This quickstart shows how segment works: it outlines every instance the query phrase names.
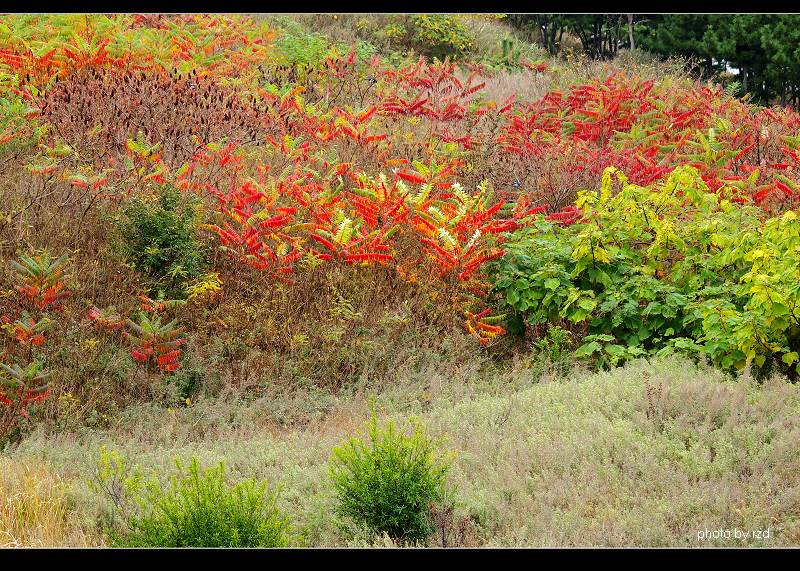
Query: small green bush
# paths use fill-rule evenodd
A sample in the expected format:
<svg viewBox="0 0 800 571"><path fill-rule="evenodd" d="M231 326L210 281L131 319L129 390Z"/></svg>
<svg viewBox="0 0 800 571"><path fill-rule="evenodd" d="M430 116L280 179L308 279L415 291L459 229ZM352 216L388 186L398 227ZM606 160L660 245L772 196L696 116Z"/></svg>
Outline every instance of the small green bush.
<svg viewBox="0 0 800 571"><path fill-rule="evenodd" d="M164 187L156 197L156 201L135 200L124 210L122 219L118 223L118 229L122 242L123 253L136 269L152 280L154 285L164 289L167 296L184 295L182 284L201 275L205 262L205 248L197 237L198 199L183 197L176 188Z"/></svg>
<svg viewBox="0 0 800 571"><path fill-rule="evenodd" d="M386 534L394 540L406 543L426 540L435 530L431 517L430 507L441 502L445 492L445 481L450 465L437 454L434 443L423 434L417 424L411 436L400 433L390 421L385 429L380 429L374 416L368 425L368 443L355 437L333 451L330 473L337 496L339 513L375 533Z"/></svg>
<svg viewBox="0 0 800 571"><path fill-rule="evenodd" d="M168 387L172 390L175 398L182 402L188 399L197 392L203 381L203 371L195 368L187 369L183 368L169 375L164 377L164 381Z"/></svg>
<svg viewBox="0 0 800 571"><path fill-rule="evenodd" d="M228 487L225 482L224 464L201 472L197 459L192 459L187 472L172 478L170 486L165 490L155 481L150 481L136 501L140 509L126 517L126 532L112 534L112 545L124 547L283 547L289 544L289 527L285 518L275 505L275 495L267 492L265 483L249 479Z"/></svg>
<svg viewBox="0 0 800 571"><path fill-rule="evenodd" d="M558 326L552 325L548 327L547 335L535 341L534 346L547 360L552 367L557 371L562 373L566 372L571 363L571 355L572 357L571 345L572 337L570 332Z"/></svg>
<svg viewBox="0 0 800 571"><path fill-rule="evenodd" d="M282 64L301 67L318 65L330 55L330 43L326 37L318 33L311 32L297 22L287 19L281 19L279 25L281 34L276 43L276 47L281 57Z"/></svg>
<svg viewBox="0 0 800 571"><path fill-rule="evenodd" d="M442 60L446 58L455 59L462 57L475 50L475 40L459 20L458 15L444 14L419 14L411 17L408 33L413 48L420 53L429 57L434 57Z"/></svg>

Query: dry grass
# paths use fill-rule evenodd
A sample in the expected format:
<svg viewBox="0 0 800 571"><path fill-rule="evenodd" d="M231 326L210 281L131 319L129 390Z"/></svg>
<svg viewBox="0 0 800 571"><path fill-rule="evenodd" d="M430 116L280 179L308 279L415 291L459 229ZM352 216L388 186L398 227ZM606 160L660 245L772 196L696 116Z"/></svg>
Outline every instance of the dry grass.
<svg viewBox="0 0 800 571"><path fill-rule="evenodd" d="M688 82L685 62L679 59L660 61L642 52L624 50L612 61L594 61L582 56L569 56L565 59L553 58L544 58L547 65L547 72L539 73L527 70L503 71L495 74L486 80L486 86L482 93L488 100L503 101L512 95L520 102L537 100L554 90L562 90L574 85L598 79L603 80L616 73L622 73L634 77L640 77L644 80L652 80L679 82Z"/></svg>
<svg viewBox="0 0 800 571"><path fill-rule="evenodd" d="M96 543L99 538L89 537L81 527L67 493L66 487L60 476L37 462L20 462L7 458L0 458L0 547L31 547L56 546L85 547Z"/></svg>
<svg viewBox="0 0 800 571"><path fill-rule="evenodd" d="M573 373L569 379L539 382L530 369L487 375L480 364L422 366L377 394L368 391L322 399L320 392L308 391L247 402L233 398L201 401L181 409L168 410L152 405L135 407L122 413L108 430L52 435L41 431L24 440L11 457L17 462L50 462L56 472L74 481L75 496L85 518L102 513L104 503L87 488L101 444L121 451L130 462L165 478L174 470L173 459L197 456L204 465L224 460L235 477L260 477L282 487L280 503L313 546L382 545L380 539L344 533L332 512L333 500L325 472L332 447L360 430L373 408L383 417L419 417L429 433L458 455L450 478L458 500L452 521L468 524L469 543L491 546L621 546L798 545L800 541L800 452L800 387L778 379L760 386L748 379L728 380L719 372L680 360L642 362L604 374ZM770 539L739 542L720 540L698 541L696 532L705 529L770 530ZM283 416L298 419L287 426L279 421Z"/></svg>

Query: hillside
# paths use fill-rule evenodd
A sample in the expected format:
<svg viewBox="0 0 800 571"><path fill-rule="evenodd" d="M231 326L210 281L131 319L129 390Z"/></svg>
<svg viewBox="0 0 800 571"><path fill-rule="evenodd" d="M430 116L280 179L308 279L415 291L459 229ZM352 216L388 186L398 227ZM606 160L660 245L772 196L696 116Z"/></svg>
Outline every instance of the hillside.
<svg viewBox="0 0 800 571"><path fill-rule="evenodd" d="M10 545L229 546L481 545L701 545L699 529L771 530L769 537L748 536L747 545L797 544L797 384L800 362L800 170L800 114L787 107L761 107L712 82L695 81L682 65L626 49L607 62L548 55L500 17L451 15L13 15L0 17L0 450L0 483L8 500L0 506L0 534Z"/></svg>

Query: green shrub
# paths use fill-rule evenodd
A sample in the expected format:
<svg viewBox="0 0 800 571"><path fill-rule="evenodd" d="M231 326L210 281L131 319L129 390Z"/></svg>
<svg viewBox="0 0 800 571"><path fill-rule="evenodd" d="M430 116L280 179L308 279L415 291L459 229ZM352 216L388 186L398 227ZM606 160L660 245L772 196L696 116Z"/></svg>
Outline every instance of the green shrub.
<svg viewBox="0 0 800 571"><path fill-rule="evenodd" d="M165 383L173 388L175 395L180 401L184 401L193 395L201 385L203 380L203 371L196 369L183 369L163 378Z"/></svg>
<svg viewBox="0 0 800 571"><path fill-rule="evenodd" d="M570 345L572 337L570 332L558 326L550 326L547 331L547 335L535 341L534 346L556 371L564 373L570 364L572 353Z"/></svg>
<svg viewBox="0 0 800 571"><path fill-rule="evenodd" d="M199 200L182 196L179 190L171 187L163 187L153 202L137 198L124 210L122 219L118 222L118 229L122 242L123 253L136 269L148 277L156 287L163 288L167 297L184 295L182 284L201 275L205 262L205 247L197 237L198 213Z"/></svg>
<svg viewBox="0 0 800 571"><path fill-rule="evenodd" d="M327 38L321 34L311 32L299 23L283 17L278 23L281 33L276 42L276 47L281 57L281 63L292 66L312 66L320 64L330 55L330 44Z"/></svg>
<svg viewBox="0 0 800 571"><path fill-rule="evenodd" d="M411 17L409 21L408 33L411 45L416 51L424 55L442 60L446 58L457 59L473 51L475 47L475 40L460 21L458 15L446 14L418 14Z"/></svg>
<svg viewBox="0 0 800 571"><path fill-rule="evenodd" d="M355 51L357 61L361 62L370 60L378 51L378 49L375 45L368 41L361 40L357 40L354 45L341 42L336 45L338 52L344 54L349 53L351 49Z"/></svg>
<svg viewBox="0 0 800 571"><path fill-rule="evenodd" d="M508 254L492 265L494 301L531 325L564 319L588 325L588 334L576 355L591 358L603 366L614 365L633 357L679 351L705 356L723 368L743 368L752 363L761 374L777 369L795 378L800 350L800 317L795 309L800 303L799 272L795 256L800 244L800 218L793 212L769 219L761 209L720 198L733 189L711 193L694 167L677 167L665 182L647 187L633 185L615 168L606 169L600 192L581 192L575 205L583 211L583 223L563 227L540 219L531 227L513 233L505 246ZM617 178L619 189L615 192L613 178Z"/></svg>
<svg viewBox="0 0 800 571"><path fill-rule="evenodd" d="M267 492L265 483L249 479L228 487L224 481L225 469L223 464L201 472L198 462L193 458L185 474L182 469L179 475L172 478L170 486L164 489L154 480L148 483L135 499L139 509L127 514L125 531L111 534L112 545L125 547L283 547L289 544L289 527L285 518L275 505L275 495Z"/></svg>
<svg viewBox="0 0 800 571"><path fill-rule="evenodd" d="M435 531L430 508L443 500L449 464L437 454L434 443L423 434L420 427L416 425L410 437L398 431L390 421L384 430L379 428L374 415L368 425L368 443L355 437L333 451L330 473L338 499L338 513L374 533L386 534L394 540L407 543L425 540Z"/></svg>

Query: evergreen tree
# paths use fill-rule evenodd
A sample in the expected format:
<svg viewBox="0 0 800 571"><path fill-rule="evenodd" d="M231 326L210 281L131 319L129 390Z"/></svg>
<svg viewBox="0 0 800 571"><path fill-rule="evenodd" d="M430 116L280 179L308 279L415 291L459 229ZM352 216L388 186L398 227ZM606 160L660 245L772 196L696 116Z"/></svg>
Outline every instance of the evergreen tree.
<svg viewBox="0 0 800 571"><path fill-rule="evenodd" d="M560 54L565 36L579 40L585 55L595 59L613 58L621 47L635 47L664 58L679 56L691 61L701 79L722 78L719 74L729 69L737 70L742 94L749 93L761 104L775 103L800 105L800 14L721 14L717 15L687 14L636 15L632 14L524 14L510 16L509 21L521 29L525 29L553 55Z"/></svg>

